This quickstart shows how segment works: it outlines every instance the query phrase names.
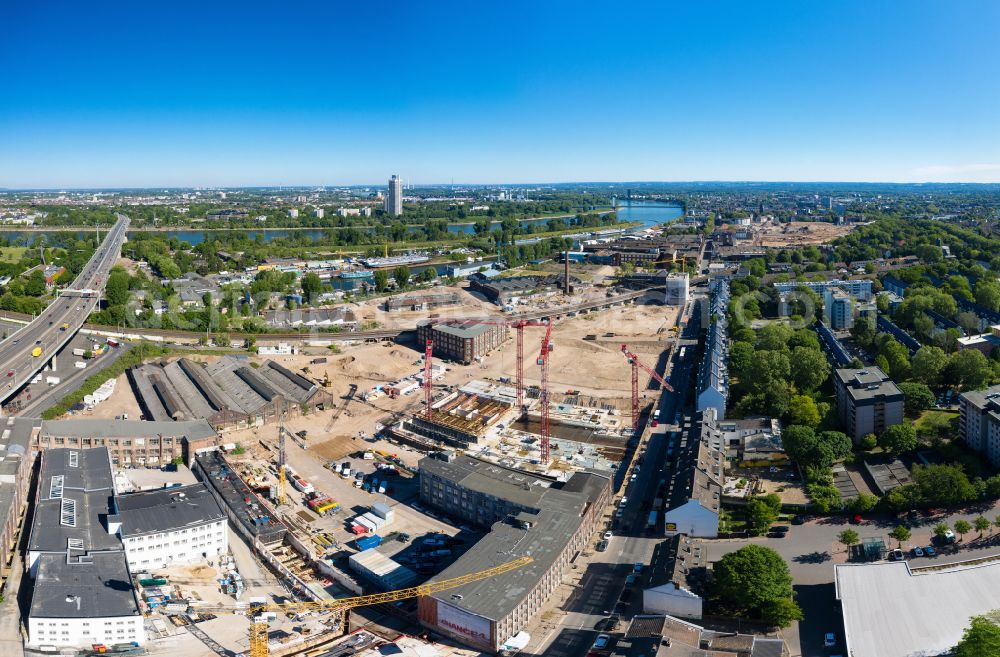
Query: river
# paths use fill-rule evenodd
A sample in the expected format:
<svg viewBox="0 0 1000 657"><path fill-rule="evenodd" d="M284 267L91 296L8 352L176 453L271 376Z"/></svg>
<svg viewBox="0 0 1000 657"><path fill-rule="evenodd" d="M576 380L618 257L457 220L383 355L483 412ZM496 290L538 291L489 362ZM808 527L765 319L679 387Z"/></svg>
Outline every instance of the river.
<svg viewBox="0 0 1000 657"><path fill-rule="evenodd" d="M661 202L635 201L621 201L622 205L617 208L618 218L623 222L638 222L643 228L675 220L683 216L683 206ZM278 238L294 236L304 236L315 241L322 238L339 228L316 228L299 230L277 229L246 229L245 234L251 239L255 239L260 235L265 242ZM0 238L12 241L22 239L24 244L30 245L40 236L49 236L57 232L74 232L78 238L95 235L93 230L78 230L69 229L61 231L8 231L0 232ZM155 232L167 239L173 237L193 245L201 244L211 233L224 232L220 230L179 229ZM475 223L454 223L448 225L448 232L456 234L470 234L474 232ZM548 218L522 220L521 225L526 228L530 223L545 222ZM492 226L498 226L500 221L493 221ZM411 231L420 226L410 226Z"/></svg>

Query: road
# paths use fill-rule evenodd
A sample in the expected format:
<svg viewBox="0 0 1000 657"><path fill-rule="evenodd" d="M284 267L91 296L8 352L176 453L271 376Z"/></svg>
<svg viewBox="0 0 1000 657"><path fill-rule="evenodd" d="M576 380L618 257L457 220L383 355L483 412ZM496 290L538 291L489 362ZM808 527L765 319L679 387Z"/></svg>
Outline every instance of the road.
<svg viewBox="0 0 1000 657"><path fill-rule="evenodd" d="M546 628L538 640L534 639L525 653L550 657L578 657L586 653L598 634L595 627L600 620L612 612L627 616L642 612L640 587L631 587L627 602L619 603L626 586L626 579L631 574L636 563L649 564L655 546L663 540L662 516L651 532L646 525L653 498L657 498L661 480L669 480L674 472L651 466L664 463L671 430L678 428L665 422L651 432L645 444L639 446L643 467L638 468L633 481L624 463L618 476L630 479L622 489L628 501L623 507L621 517L609 516L613 534L606 552L595 552L573 585L573 592L561 607L564 613L554 626ZM678 414L683 415L692 378L696 374L695 349L686 349L684 358L679 357L680 350L675 348L667 365L667 380L675 390L674 394L662 394L659 398L660 417L670 421ZM675 345L696 342L699 329L698 316L692 316L682 335L678 335ZM687 441L689 448L694 441Z"/></svg>
<svg viewBox="0 0 1000 657"><path fill-rule="evenodd" d="M129 222L127 217L118 214L119 219L83 269L68 288L30 323L24 326L0 344L0 377L5 383L0 389L0 401L4 400L31 380L51 357L59 351L82 326L86 318L99 304L101 291L106 283L111 268L118 259ZM36 348L42 350L38 357L32 355Z"/></svg>

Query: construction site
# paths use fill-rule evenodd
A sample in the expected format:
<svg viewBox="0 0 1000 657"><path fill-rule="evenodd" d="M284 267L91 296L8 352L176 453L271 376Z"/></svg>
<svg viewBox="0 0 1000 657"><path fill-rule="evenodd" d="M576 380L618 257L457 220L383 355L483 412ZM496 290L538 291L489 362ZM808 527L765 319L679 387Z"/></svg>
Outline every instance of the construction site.
<svg viewBox="0 0 1000 657"><path fill-rule="evenodd" d="M140 416L161 421L204 418L220 433L221 448L198 451L190 465L195 476L210 489L229 519L231 557L209 565L148 574L150 591L141 593L152 616L150 638L161 638L193 655L220 650L257 656L319 653L339 641L344 630L371 629L382 641L391 639L378 620L388 614L415 626L418 622L418 592L406 587L442 572L490 534L485 527L454 524L420 503L420 459L444 449L465 452L487 463L540 477L550 486L572 488L574 473L615 470L627 455L637 425L664 385L664 363L677 334L680 307L662 305L662 295L587 312L558 313L561 304L604 297L604 289L580 289L574 297L552 293L517 301L523 310L553 309L551 316L526 321L463 292L459 299L484 312L449 334L449 320L432 319L423 335L412 332L395 341L343 343L335 350L305 346L270 356L192 356L144 365L120 377L107 399L77 413L85 417ZM432 583L439 591L498 575L525 563L478 568ZM468 359L460 340L482 336ZM417 302L406 301L393 315L410 315ZM456 341L439 354L434 343L456 335ZM359 610L344 619L341 612L357 605ZM363 596L369 591L388 591L379 597ZM151 655L165 643L153 642Z"/></svg>

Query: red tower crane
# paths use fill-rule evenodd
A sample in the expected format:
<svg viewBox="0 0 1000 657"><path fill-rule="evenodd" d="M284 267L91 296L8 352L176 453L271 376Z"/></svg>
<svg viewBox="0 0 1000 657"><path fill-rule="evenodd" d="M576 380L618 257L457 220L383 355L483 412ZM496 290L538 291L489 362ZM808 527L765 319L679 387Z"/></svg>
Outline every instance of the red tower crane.
<svg viewBox="0 0 1000 657"><path fill-rule="evenodd" d="M426 418L429 422L433 418L432 397L432 363L433 341L428 339L425 346L424 378L423 383L426 407Z"/></svg>
<svg viewBox="0 0 1000 657"><path fill-rule="evenodd" d="M541 386L540 391L541 413L541 449L540 460L543 465L548 465L550 453L549 400L548 371L548 359L550 351L550 343L552 326L550 321L547 325L545 335L542 341L537 363L541 370Z"/></svg>
<svg viewBox="0 0 1000 657"><path fill-rule="evenodd" d="M660 375L654 369L649 367L640 361L633 353L629 351L627 345L622 344L621 347L622 352L628 360L631 366L632 414L632 427L634 432L638 429L639 419L639 399L638 370L641 368L654 379L660 383L667 391L674 392L672 386Z"/></svg>

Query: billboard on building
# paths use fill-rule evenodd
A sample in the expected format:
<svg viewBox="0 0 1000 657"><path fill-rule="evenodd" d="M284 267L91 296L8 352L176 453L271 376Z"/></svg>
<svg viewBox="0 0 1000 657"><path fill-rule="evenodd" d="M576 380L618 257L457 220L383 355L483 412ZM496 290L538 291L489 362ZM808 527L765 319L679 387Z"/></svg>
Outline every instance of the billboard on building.
<svg viewBox="0 0 1000 657"><path fill-rule="evenodd" d="M491 645L491 623L487 619L462 610L439 600L437 604L437 620L440 627L472 641L486 645Z"/></svg>

